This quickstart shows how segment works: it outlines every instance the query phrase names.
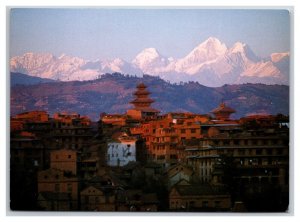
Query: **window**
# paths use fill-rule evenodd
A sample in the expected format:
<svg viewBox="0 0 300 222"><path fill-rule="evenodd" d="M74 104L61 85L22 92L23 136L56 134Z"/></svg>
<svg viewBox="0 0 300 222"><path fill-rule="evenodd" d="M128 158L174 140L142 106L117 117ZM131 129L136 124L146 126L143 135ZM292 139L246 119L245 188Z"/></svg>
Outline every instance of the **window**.
<svg viewBox="0 0 300 222"><path fill-rule="evenodd" d="M191 129L191 133L196 133L196 129Z"/></svg>
<svg viewBox="0 0 300 222"><path fill-rule="evenodd" d="M220 201L215 201L215 208L220 208L221 204L220 206Z"/></svg>
<svg viewBox="0 0 300 222"><path fill-rule="evenodd" d="M72 192L72 184L67 184L67 190L68 192Z"/></svg>
<svg viewBox="0 0 300 222"><path fill-rule="evenodd" d="M190 207L194 207L195 205L195 201L190 201L189 203Z"/></svg>
<svg viewBox="0 0 300 222"><path fill-rule="evenodd" d="M283 150L282 149L278 149L277 152L278 155L282 155L283 154Z"/></svg>
<svg viewBox="0 0 300 222"><path fill-rule="evenodd" d="M256 155L261 155L262 153L262 149L256 149Z"/></svg>
<svg viewBox="0 0 300 222"><path fill-rule="evenodd" d="M170 159L177 159L177 155L170 155Z"/></svg>
<svg viewBox="0 0 300 222"><path fill-rule="evenodd" d="M230 143L230 141L228 140L224 140L223 143L225 145L229 145Z"/></svg>
<svg viewBox="0 0 300 222"><path fill-rule="evenodd" d="M207 208L208 206L208 201L202 201L202 207Z"/></svg>
<svg viewBox="0 0 300 222"><path fill-rule="evenodd" d="M60 190L60 184L55 184L55 189L54 187L55 192L59 192Z"/></svg>
<svg viewBox="0 0 300 222"><path fill-rule="evenodd" d="M186 130L185 129L181 129L181 133L186 133Z"/></svg>
<svg viewBox="0 0 300 222"><path fill-rule="evenodd" d="M272 155L272 149L268 149L267 152L268 155Z"/></svg>
<svg viewBox="0 0 300 222"><path fill-rule="evenodd" d="M238 149L239 156L240 155L245 155L245 150L243 149Z"/></svg>
<svg viewBox="0 0 300 222"><path fill-rule="evenodd" d="M68 155L68 159L72 158L71 157L71 155Z"/></svg>

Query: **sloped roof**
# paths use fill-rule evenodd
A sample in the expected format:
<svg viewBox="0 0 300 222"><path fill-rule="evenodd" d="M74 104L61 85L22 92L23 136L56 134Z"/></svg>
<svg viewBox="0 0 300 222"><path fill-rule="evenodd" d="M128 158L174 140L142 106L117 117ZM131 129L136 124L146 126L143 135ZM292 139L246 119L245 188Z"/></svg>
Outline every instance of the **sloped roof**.
<svg viewBox="0 0 300 222"><path fill-rule="evenodd" d="M157 197L156 193L147 193L143 194L141 199L143 203L157 203L159 202Z"/></svg>
<svg viewBox="0 0 300 222"><path fill-rule="evenodd" d="M70 200L71 198L71 197L70 193L66 193L62 192L58 193L45 191L46 192L40 192L39 195L46 200L50 201L51 200L55 200L59 201L66 200Z"/></svg>
<svg viewBox="0 0 300 222"><path fill-rule="evenodd" d="M220 104L219 107L218 107L211 111L211 113L218 113L222 112L227 113L233 113L237 112L233 109L227 106L226 105L224 102Z"/></svg>
<svg viewBox="0 0 300 222"><path fill-rule="evenodd" d="M129 103L131 103L135 104L136 103L152 103L155 101L153 99L149 98L138 98L134 99L134 100Z"/></svg>
<svg viewBox="0 0 300 222"><path fill-rule="evenodd" d="M138 88L147 88L147 87L144 83L140 83L135 87Z"/></svg>
<svg viewBox="0 0 300 222"><path fill-rule="evenodd" d="M156 109L149 107L135 107L134 110L139 110L143 112L155 113L159 113L160 111Z"/></svg>
<svg viewBox="0 0 300 222"><path fill-rule="evenodd" d="M140 89L138 90L133 94L138 96L139 95L148 95L151 93L144 89Z"/></svg>
<svg viewBox="0 0 300 222"><path fill-rule="evenodd" d="M207 184L203 184L199 185L179 185L175 186L175 188L181 196L197 196L214 195L227 195L229 194L227 190L220 186L214 186Z"/></svg>

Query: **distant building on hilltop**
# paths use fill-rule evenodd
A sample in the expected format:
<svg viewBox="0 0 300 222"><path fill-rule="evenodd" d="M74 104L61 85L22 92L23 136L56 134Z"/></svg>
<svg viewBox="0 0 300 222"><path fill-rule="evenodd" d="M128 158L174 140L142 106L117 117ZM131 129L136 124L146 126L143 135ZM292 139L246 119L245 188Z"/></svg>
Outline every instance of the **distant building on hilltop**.
<svg viewBox="0 0 300 222"><path fill-rule="evenodd" d="M236 112L235 110L227 106L226 105L223 101L219 106L210 112L214 114L214 115L217 120L229 120L231 114Z"/></svg>

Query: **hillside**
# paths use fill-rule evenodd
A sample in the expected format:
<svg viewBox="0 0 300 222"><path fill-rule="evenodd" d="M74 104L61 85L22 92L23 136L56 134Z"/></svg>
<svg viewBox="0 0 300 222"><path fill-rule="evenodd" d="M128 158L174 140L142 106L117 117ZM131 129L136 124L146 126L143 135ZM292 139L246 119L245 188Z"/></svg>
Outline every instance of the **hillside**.
<svg viewBox="0 0 300 222"><path fill-rule="evenodd" d="M56 82L55 80L49 79L44 78L34 77L20 73L13 73L12 71L11 75L11 79L10 84L11 86L20 85L31 85L43 83L50 82Z"/></svg>
<svg viewBox="0 0 300 222"><path fill-rule="evenodd" d="M32 86L18 85L11 88L11 115L22 112L32 110L46 110L51 114L60 111L73 111L90 117L94 120L97 120L101 112L112 113L125 113L126 110L132 107L128 102L134 98L132 94L135 90L135 86L140 82L144 82L149 88L152 98L157 101L152 105L163 113L167 112L186 111L203 114L208 113L219 104L222 100L237 111L234 118L256 113L285 114L289 114L289 87L284 85L245 84L239 85L226 85L215 88L203 86L198 83L192 82L177 84L171 84L157 77L145 75L141 77L126 76L116 73L103 75L100 79L89 81L79 81L59 82L43 83Z"/></svg>

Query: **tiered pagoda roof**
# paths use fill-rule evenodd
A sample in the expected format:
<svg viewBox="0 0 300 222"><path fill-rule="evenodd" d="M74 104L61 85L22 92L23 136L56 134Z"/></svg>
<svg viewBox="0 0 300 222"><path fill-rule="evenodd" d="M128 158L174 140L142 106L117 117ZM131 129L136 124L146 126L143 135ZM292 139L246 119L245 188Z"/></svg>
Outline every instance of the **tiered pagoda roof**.
<svg viewBox="0 0 300 222"><path fill-rule="evenodd" d="M146 90L147 86L143 83L141 83L136 86L137 90L133 93L136 97L135 99L130 102L130 103L134 105L134 109L137 110L144 111L142 112L147 112L158 113L159 111L151 107L151 104L156 101L150 98L149 99L150 92Z"/></svg>
<svg viewBox="0 0 300 222"><path fill-rule="evenodd" d="M227 106L226 106L224 102L223 102L219 105L220 106L211 111L211 113L213 113L215 115L216 119L221 120L229 120L231 114L236 112L235 110Z"/></svg>
<svg viewBox="0 0 300 222"><path fill-rule="evenodd" d="M229 114L237 112L235 110L227 106L226 105L223 101L219 106L220 107L218 107L211 111L211 113L215 113L213 114L220 113L229 113Z"/></svg>

